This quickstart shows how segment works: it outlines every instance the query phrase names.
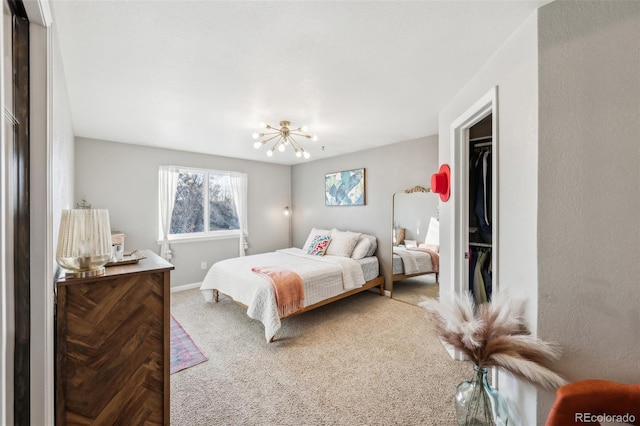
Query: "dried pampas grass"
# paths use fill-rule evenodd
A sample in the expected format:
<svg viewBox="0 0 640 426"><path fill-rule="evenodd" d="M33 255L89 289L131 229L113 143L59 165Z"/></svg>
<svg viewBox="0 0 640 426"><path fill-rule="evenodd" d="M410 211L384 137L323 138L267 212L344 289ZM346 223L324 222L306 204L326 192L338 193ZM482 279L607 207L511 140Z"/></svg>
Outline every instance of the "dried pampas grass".
<svg viewBox="0 0 640 426"><path fill-rule="evenodd" d="M439 337L464 353L469 360L479 367L497 367L523 379L528 382L549 389L555 389L566 383L565 379L551 370L551 364L559 358L561 353L558 346L532 336L524 323L524 301L511 298L501 293L496 294L492 302L476 306L471 295L467 293L463 296L457 296L449 302L442 302L436 299L426 299L418 305L426 309L427 315L432 322Z"/></svg>

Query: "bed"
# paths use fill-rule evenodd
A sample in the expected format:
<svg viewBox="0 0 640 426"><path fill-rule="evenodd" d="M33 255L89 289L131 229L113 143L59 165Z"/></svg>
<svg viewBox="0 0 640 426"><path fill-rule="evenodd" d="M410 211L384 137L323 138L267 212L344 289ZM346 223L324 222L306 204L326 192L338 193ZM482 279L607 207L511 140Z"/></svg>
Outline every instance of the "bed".
<svg viewBox="0 0 640 426"><path fill-rule="evenodd" d="M435 274L436 282L439 282L439 257L438 253L425 247L414 247L410 248L395 246L393 249L392 271L393 270L392 280L395 281L417 276L429 274Z"/></svg>
<svg viewBox="0 0 640 426"><path fill-rule="evenodd" d="M404 245L393 246L392 271L392 281L400 280L411 277L429 274L435 274L436 282L439 282L439 221L431 216L426 237L424 243L416 243L416 241L404 240Z"/></svg>
<svg viewBox="0 0 640 426"><path fill-rule="evenodd" d="M384 278L379 273L379 263L375 253L377 244L374 236L346 231L317 229L313 227L303 249L294 247L267 253L246 256L224 260L214 264L207 273L200 288L206 301L216 303L221 293L246 308L248 317L261 321L264 326L266 341L272 341L281 324L283 318L304 312L371 288L379 287L380 294L384 295ZM282 271L286 271L300 278L304 293L304 300L301 307L294 312L283 316L279 310L277 291L274 280L256 270L276 267Z"/></svg>

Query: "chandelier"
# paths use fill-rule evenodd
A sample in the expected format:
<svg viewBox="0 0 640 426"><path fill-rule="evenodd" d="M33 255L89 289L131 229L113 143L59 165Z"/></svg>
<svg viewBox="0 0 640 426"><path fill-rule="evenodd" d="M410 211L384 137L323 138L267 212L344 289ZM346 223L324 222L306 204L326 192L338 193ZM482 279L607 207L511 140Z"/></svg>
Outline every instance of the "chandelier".
<svg viewBox="0 0 640 426"><path fill-rule="evenodd" d="M303 157L306 159L310 157L310 154L304 150L294 138L294 136L304 138L310 139L314 141L318 139L317 135L305 134L308 130L307 126L291 129L289 121L280 121L280 127L279 129L265 123L260 123L259 127L267 129L267 131L259 133L253 133L253 139L257 139L264 138L261 140L257 140L254 144L254 148L258 149L269 142L275 139L274 143L266 154L271 157L276 149L281 152L285 151L287 146L290 146L294 151L297 158Z"/></svg>

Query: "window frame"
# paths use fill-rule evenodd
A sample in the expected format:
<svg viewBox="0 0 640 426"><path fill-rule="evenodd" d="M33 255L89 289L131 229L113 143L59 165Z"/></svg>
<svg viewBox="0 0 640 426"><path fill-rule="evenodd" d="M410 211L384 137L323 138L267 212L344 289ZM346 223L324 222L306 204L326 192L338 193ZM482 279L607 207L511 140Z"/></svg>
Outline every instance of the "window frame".
<svg viewBox="0 0 640 426"><path fill-rule="evenodd" d="M173 234L169 233L167 237L170 243L184 243L211 240L236 239L241 237L241 228L234 230L218 230L212 231L208 230L200 232ZM174 167L178 169L178 173L204 173L206 176L204 180L203 189L205 194L203 210L204 226L205 230L209 228L210 199L209 198L209 174L230 176L234 175L243 175L247 178L246 173L225 170L178 166ZM158 244L162 243L163 237L162 224L160 210L158 208ZM239 211L235 214L239 216ZM237 220L240 221L240 216Z"/></svg>

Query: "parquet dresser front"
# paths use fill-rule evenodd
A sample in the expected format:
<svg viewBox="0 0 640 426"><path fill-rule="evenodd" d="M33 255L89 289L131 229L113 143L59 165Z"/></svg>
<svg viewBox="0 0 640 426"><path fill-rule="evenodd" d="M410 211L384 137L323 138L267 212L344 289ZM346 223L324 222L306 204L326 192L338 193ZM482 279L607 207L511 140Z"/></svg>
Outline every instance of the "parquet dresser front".
<svg viewBox="0 0 640 426"><path fill-rule="evenodd" d="M141 251L146 257L135 264L107 267L104 276L88 278L61 278L56 284L56 425L87 424L122 425L155 424L169 425L170 311L170 272L174 267L152 251Z"/></svg>

